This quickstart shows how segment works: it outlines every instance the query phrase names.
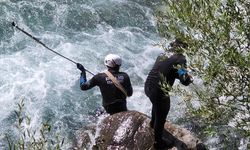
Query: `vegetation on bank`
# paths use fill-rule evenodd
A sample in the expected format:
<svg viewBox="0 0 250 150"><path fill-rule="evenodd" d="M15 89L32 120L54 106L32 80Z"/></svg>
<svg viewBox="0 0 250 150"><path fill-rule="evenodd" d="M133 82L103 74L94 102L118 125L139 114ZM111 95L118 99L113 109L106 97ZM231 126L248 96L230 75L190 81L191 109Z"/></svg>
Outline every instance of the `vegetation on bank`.
<svg viewBox="0 0 250 150"><path fill-rule="evenodd" d="M197 117L196 123L207 125L206 132L214 135L216 127L232 127L241 133L245 137L249 139L250 135L250 52L250 3L244 0L213 0L207 1L185 0L181 1L171 0L164 0L163 4L157 13L158 30L161 35L167 39L171 40L176 37L183 39L189 44L189 48L185 52L188 57L193 73L201 82L192 86L194 88L190 91L184 91L178 88L181 94L185 94L184 98L191 116Z"/></svg>
<svg viewBox="0 0 250 150"><path fill-rule="evenodd" d="M64 139L62 139L58 136L54 137L52 137L51 129L51 125L47 122L46 123L42 123L40 128L36 129L35 130L31 129L31 120L32 118L28 116L25 112L25 108L24 102L23 98L18 104L18 108L15 112L16 118L15 129L12 130L18 133L12 137L11 135L6 133L5 138L7 142L9 150L34 150L38 149L41 150L50 149L57 150L61 149L64 143Z"/></svg>

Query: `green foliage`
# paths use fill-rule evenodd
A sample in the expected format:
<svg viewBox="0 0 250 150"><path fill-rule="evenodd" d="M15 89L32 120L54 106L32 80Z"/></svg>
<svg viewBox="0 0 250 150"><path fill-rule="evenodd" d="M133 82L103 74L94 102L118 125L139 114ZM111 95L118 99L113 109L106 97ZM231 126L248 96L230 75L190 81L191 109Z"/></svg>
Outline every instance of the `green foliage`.
<svg viewBox="0 0 250 150"><path fill-rule="evenodd" d="M207 134L211 136L214 136L216 133L211 125L206 127L204 132L206 133L204 134Z"/></svg>
<svg viewBox="0 0 250 150"><path fill-rule="evenodd" d="M64 140L60 141L60 140L59 136L53 139L50 138L51 130L51 125L48 123L50 122L42 123L40 130L31 130L30 128L31 118L25 114L25 108L24 101L23 99L19 102L18 106L18 110L14 110L17 117L16 125L15 126L18 131L18 135L17 139L11 138L7 133L5 136L8 143L9 149L10 150L48 150L46 149L60 150L63 145Z"/></svg>
<svg viewBox="0 0 250 150"><path fill-rule="evenodd" d="M228 1L218 0L201 1L193 0L165 0L164 3L157 13L158 23L158 29L160 34L167 39L172 39L175 37L182 39L188 43L190 47L184 51L189 58L191 68L195 68L198 79L199 77L204 82L200 85L193 85L192 95L194 100L198 100L199 107L194 107L192 101L186 101L188 107L192 115L200 117L200 121L210 125L220 124L221 125L230 125L242 131L246 137L250 135L250 79L250 55L249 51L250 45L250 2L243 0L226 0Z"/></svg>
<svg viewBox="0 0 250 150"><path fill-rule="evenodd" d="M161 88L161 89L165 95L170 96L169 94L170 94L172 88L170 84L169 84L164 76L165 75L160 74L160 76L161 82L160 80L159 84Z"/></svg>

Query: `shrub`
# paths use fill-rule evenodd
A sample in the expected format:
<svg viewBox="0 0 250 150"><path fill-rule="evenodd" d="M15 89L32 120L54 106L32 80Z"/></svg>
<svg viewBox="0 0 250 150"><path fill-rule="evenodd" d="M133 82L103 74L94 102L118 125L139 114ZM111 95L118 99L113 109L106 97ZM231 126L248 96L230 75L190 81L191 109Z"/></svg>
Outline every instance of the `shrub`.
<svg viewBox="0 0 250 150"><path fill-rule="evenodd" d="M250 42L250 2L243 0L226 0L228 1L218 0L201 1L193 0L164 0L164 4L159 9L157 13L158 28L159 34L169 40L175 37L180 38L189 43L189 47L185 52L189 59L190 66L195 71L196 79L201 79L201 83L193 86L193 90L188 92L181 92L189 94L185 98L190 114L199 118L199 122L204 123L210 127L218 125L225 126L230 126L243 133L245 137L250 137L250 56L249 52ZM194 106L194 100L198 101L199 107Z"/></svg>

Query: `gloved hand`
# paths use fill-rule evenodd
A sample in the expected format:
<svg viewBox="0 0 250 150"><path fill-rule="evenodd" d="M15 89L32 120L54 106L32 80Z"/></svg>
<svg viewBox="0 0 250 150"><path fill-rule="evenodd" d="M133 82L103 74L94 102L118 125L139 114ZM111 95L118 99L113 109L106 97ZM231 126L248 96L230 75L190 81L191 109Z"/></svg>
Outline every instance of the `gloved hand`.
<svg viewBox="0 0 250 150"><path fill-rule="evenodd" d="M185 69L181 68L179 69L178 70L178 75L181 76L185 75L187 72Z"/></svg>
<svg viewBox="0 0 250 150"><path fill-rule="evenodd" d="M80 79L80 86L86 83L87 81L86 76L85 76L81 74Z"/></svg>
<svg viewBox="0 0 250 150"><path fill-rule="evenodd" d="M193 83L193 77L190 75L189 75L187 71L183 69L179 69L178 72L179 78L182 84L187 86L188 85L191 83Z"/></svg>
<svg viewBox="0 0 250 150"><path fill-rule="evenodd" d="M83 84L85 84L87 80L86 78L86 74L85 69L83 65L79 63L77 63L77 68L83 72L81 72L80 81L80 86Z"/></svg>
<svg viewBox="0 0 250 150"><path fill-rule="evenodd" d="M77 63L77 67L80 71L85 72L85 69L83 65L79 63Z"/></svg>

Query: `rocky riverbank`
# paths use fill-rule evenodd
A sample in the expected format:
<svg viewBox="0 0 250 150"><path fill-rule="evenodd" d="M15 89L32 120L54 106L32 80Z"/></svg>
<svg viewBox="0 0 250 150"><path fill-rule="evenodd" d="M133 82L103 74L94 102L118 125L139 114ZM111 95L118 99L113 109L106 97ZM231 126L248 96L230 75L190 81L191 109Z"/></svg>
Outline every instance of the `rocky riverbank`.
<svg viewBox="0 0 250 150"><path fill-rule="evenodd" d="M112 115L105 118L98 123L96 127L84 128L78 131L76 139L77 139L74 149L82 149L103 150L112 149L121 150L125 149L132 150L153 150L154 134L153 129L149 127L150 118L144 114L136 111L126 111L128 112L123 112ZM169 122L165 122L165 128L169 133L165 132L164 136L168 138L168 140L175 140L175 146L170 150L179 150L183 149L194 150L204 150L205 148L200 139L199 139L193 134L187 130L179 127ZM187 148L182 147L186 144Z"/></svg>

